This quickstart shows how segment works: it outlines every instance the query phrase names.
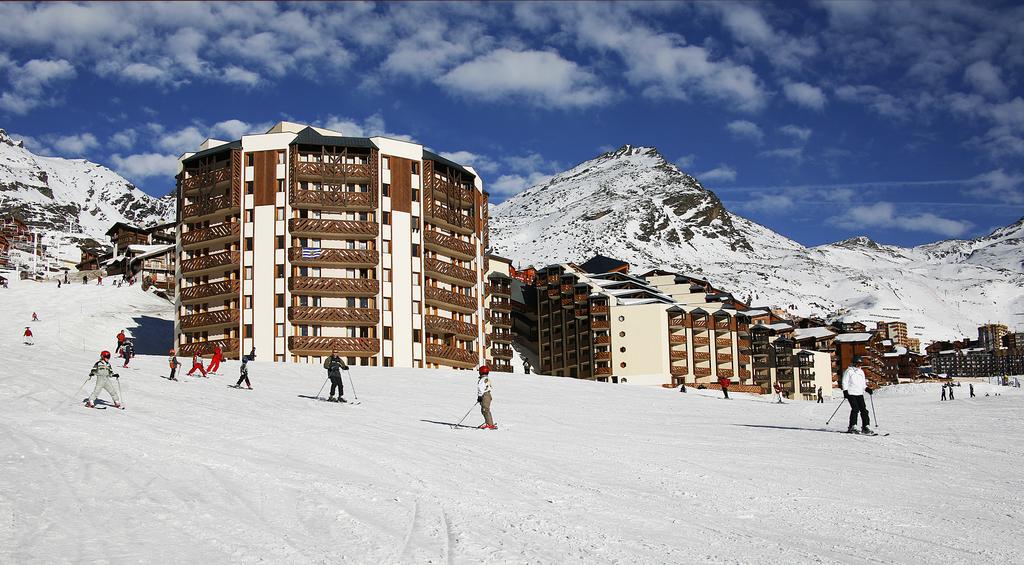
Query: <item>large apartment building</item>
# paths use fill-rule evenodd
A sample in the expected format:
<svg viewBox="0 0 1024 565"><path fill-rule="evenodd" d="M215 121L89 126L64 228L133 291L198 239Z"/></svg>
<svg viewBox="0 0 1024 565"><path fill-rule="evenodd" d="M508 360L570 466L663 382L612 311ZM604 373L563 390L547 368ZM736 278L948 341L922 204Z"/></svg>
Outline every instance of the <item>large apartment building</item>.
<svg viewBox="0 0 1024 565"><path fill-rule="evenodd" d="M475 171L424 149L420 144L382 137L347 137L338 132L283 121L264 134L247 135L233 142L207 140L197 152L183 155L177 180L179 279L175 332L180 354L210 354L217 345L232 359L255 348L261 360L316 362L336 348L353 365L472 368L484 362L490 340L486 302L487 195Z"/></svg>

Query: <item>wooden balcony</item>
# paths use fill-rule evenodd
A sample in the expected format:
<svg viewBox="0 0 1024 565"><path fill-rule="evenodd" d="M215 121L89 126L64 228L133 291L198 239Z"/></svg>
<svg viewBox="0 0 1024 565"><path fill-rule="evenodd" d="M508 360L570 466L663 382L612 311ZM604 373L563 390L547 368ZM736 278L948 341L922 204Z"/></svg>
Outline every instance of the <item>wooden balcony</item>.
<svg viewBox="0 0 1024 565"><path fill-rule="evenodd" d="M692 320L692 327L697 328L707 328L708 322L707 317L695 316Z"/></svg>
<svg viewBox="0 0 1024 565"><path fill-rule="evenodd" d="M236 251L225 251L196 257L182 261L181 267L183 275L190 277L194 277L218 271L224 271L230 268L237 269L240 261L240 253Z"/></svg>
<svg viewBox="0 0 1024 565"><path fill-rule="evenodd" d="M752 361L750 355L746 354L739 354L738 359L739 363L744 364L748 364Z"/></svg>
<svg viewBox="0 0 1024 565"><path fill-rule="evenodd" d="M190 357L197 353L204 357L212 357L215 351L216 347L220 347L225 358L232 359L236 359L240 358L239 350L240 344L240 340L236 338L230 338L228 339L200 341L179 345L176 351L177 355L181 357Z"/></svg>
<svg viewBox="0 0 1024 565"><path fill-rule="evenodd" d="M677 366L673 364L670 368L670 373L674 376L678 376L687 375L689 372L688 368L684 365Z"/></svg>
<svg viewBox="0 0 1024 565"><path fill-rule="evenodd" d="M288 308L288 320L293 324L309 324L325 326L370 326L375 325L379 322L380 316L379 310L375 308L358 308L311 306L292 306Z"/></svg>
<svg viewBox="0 0 1024 565"><path fill-rule="evenodd" d="M571 309L575 306L572 296L561 297L561 304L562 308Z"/></svg>
<svg viewBox="0 0 1024 565"><path fill-rule="evenodd" d="M687 343L686 334L673 334L669 336L669 343L673 345L684 345Z"/></svg>
<svg viewBox="0 0 1024 565"><path fill-rule="evenodd" d="M443 234L435 230L429 229L423 233L425 247L430 250L443 255L463 260L470 261L474 260L477 256L475 246L471 243L460 239L454 236Z"/></svg>
<svg viewBox="0 0 1024 565"><path fill-rule="evenodd" d="M560 285L560 290L562 294L568 294L573 292L574 286L572 283L564 283Z"/></svg>
<svg viewBox="0 0 1024 565"><path fill-rule="evenodd" d="M717 330L729 330L731 325L730 320L732 319L723 319L719 318L714 320L714 328Z"/></svg>
<svg viewBox="0 0 1024 565"><path fill-rule="evenodd" d="M506 298L501 298L493 297L490 302L489 307L492 311L507 312L511 312L512 308L511 302Z"/></svg>
<svg viewBox="0 0 1024 565"><path fill-rule="evenodd" d="M181 238L182 248L188 250L219 245L232 240L238 241L240 236L240 222L228 222L205 228L194 229L182 233Z"/></svg>
<svg viewBox="0 0 1024 565"><path fill-rule="evenodd" d="M462 313L473 313L477 311L477 301L475 295L471 293L469 294L456 293L442 288L428 286L424 288L424 292L425 302L429 305L435 306L447 310L456 311Z"/></svg>
<svg viewBox="0 0 1024 565"><path fill-rule="evenodd" d="M475 271L468 269L449 263L443 262L434 258L426 258L424 262L424 267L426 275L438 280L442 281L462 287L472 287L476 285L477 281L477 274Z"/></svg>
<svg viewBox="0 0 1024 565"><path fill-rule="evenodd" d="M375 250L341 249L321 249L318 257L303 258L303 248L294 247L289 249L288 258L293 265L302 266L349 267L355 268L364 267L376 267L379 263L379 253Z"/></svg>
<svg viewBox="0 0 1024 565"><path fill-rule="evenodd" d="M371 211L377 208L376 191L354 192L334 190L316 190L293 188L289 195L289 202L293 208L306 209L317 209L333 211Z"/></svg>
<svg viewBox="0 0 1024 565"><path fill-rule="evenodd" d="M510 347L496 347L491 348L492 357L496 359L500 359L511 360L513 357L513 349Z"/></svg>
<svg viewBox="0 0 1024 565"><path fill-rule="evenodd" d="M696 361L709 361L711 356L709 352L703 351L697 351L693 353L693 359Z"/></svg>
<svg viewBox="0 0 1024 565"><path fill-rule="evenodd" d="M593 372L595 376L610 376L612 373L612 369L609 367L595 367Z"/></svg>
<svg viewBox="0 0 1024 565"><path fill-rule="evenodd" d="M380 289L379 280L358 278L354 279L347 278L292 276L289 280L289 289L292 294L318 296L370 297L378 294Z"/></svg>
<svg viewBox="0 0 1024 565"><path fill-rule="evenodd" d="M309 218L290 218L288 222L289 232L292 236L331 239L345 239L360 240L375 239L380 232L378 223L370 221L341 220Z"/></svg>
<svg viewBox="0 0 1024 565"><path fill-rule="evenodd" d="M464 235L469 235L475 231L475 217L464 215L457 210L444 207L429 200L424 203L424 221Z"/></svg>
<svg viewBox="0 0 1024 565"><path fill-rule="evenodd" d="M711 376L711 369L702 367L695 367L693 374L696 376Z"/></svg>
<svg viewBox="0 0 1024 565"><path fill-rule="evenodd" d="M549 299L554 299L558 297L560 293L557 287L552 287L547 290L547 295Z"/></svg>
<svg viewBox="0 0 1024 565"><path fill-rule="evenodd" d="M496 297L500 297L511 298L511 291L510 284L499 284L492 282L487 285L489 294Z"/></svg>
<svg viewBox="0 0 1024 565"><path fill-rule="evenodd" d="M303 355L322 356L329 355L333 350L337 350L340 356L358 356L362 357L376 355L380 350L380 343L378 339L374 338L340 337L308 336L289 336L288 341L288 349L292 354Z"/></svg>
<svg viewBox="0 0 1024 565"><path fill-rule="evenodd" d="M511 328L512 324L511 316L507 314L492 312L488 317L488 321L495 327L507 328Z"/></svg>
<svg viewBox="0 0 1024 565"><path fill-rule="evenodd" d="M424 178L426 187L434 192L433 197L438 200L462 207L469 208L473 206L475 202L474 189L463 186L459 186L448 181L442 178L435 177L433 178Z"/></svg>
<svg viewBox="0 0 1024 565"><path fill-rule="evenodd" d="M717 338L715 341L716 347L719 348L731 347L733 342L731 338Z"/></svg>
<svg viewBox="0 0 1024 565"><path fill-rule="evenodd" d="M219 310L179 316L179 326L182 331L187 331L190 333L225 326L238 325L240 318L240 311L237 309L227 309L223 310Z"/></svg>
<svg viewBox="0 0 1024 565"><path fill-rule="evenodd" d="M601 336L595 336L593 339L593 343L596 345L607 345L611 343L611 337L607 335L603 335Z"/></svg>
<svg viewBox="0 0 1024 565"><path fill-rule="evenodd" d="M734 372L732 368L728 368L719 366L716 370L716 374L720 377L727 377L731 378L734 376Z"/></svg>
<svg viewBox="0 0 1024 565"><path fill-rule="evenodd" d="M582 304L584 305L588 303L589 299L589 293L576 293L574 296L574 301L578 304Z"/></svg>
<svg viewBox="0 0 1024 565"><path fill-rule="evenodd" d="M368 180L373 178L373 169L369 163L308 162L296 160L293 164L293 177L299 180L344 179L359 180Z"/></svg>
<svg viewBox="0 0 1024 565"><path fill-rule="evenodd" d="M232 177L232 167L229 165L221 168L195 173L188 177L181 180L181 188L185 194L196 191L201 188L211 188L223 183L229 182Z"/></svg>
<svg viewBox="0 0 1024 565"><path fill-rule="evenodd" d="M731 363L734 357L730 354L717 354L716 359L717 363Z"/></svg>
<svg viewBox="0 0 1024 565"><path fill-rule="evenodd" d="M209 216L222 215L238 212L240 206L238 192L233 186L230 195L222 195L213 197L203 198L197 202L183 206L182 211L183 221L189 221L196 222Z"/></svg>
<svg viewBox="0 0 1024 565"><path fill-rule="evenodd" d="M443 336L449 336L454 335L465 340L476 340L478 337L478 329L477 325L435 315L425 315L425 329L427 333Z"/></svg>
<svg viewBox="0 0 1024 565"><path fill-rule="evenodd" d="M606 330L610 329L610 321L606 320L592 320L591 325L592 329L597 330Z"/></svg>
<svg viewBox="0 0 1024 565"><path fill-rule="evenodd" d="M748 370L744 369L739 369L738 374L739 378L750 378L752 373Z"/></svg>
<svg viewBox="0 0 1024 565"><path fill-rule="evenodd" d="M514 338L511 332L506 330L507 331L492 331L488 336L488 341L496 343L511 343L514 339Z"/></svg>
<svg viewBox="0 0 1024 565"><path fill-rule="evenodd" d="M474 351L440 344L426 344L426 357L428 362L459 368L474 368L477 364L479 360L477 355Z"/></svg>
<svg viewBox="0 0 1024 565"><path fill-rule="evenodd" d="M179 295L182 303L186 304L206 302L219 298L232 296L238 297L240 289L240 281L236 279L229 280L205 284L195 285L180 289Z"/></svg>
<svg viewBox="0 0 1024 565"><path fill-rule="evenodd" d="M682 360L686 360L688 357L688 352L684 350L670 350L670 359L674 361Z"/></svg>
<svg viewBox="0 0 1024 565"><path fill-rule="evenodd" d="M606 315L609 310L607 305L593 304L590 307L591 313L595 315Z"/></svg>
<svg viewBox="0 0 1024 565"><path fill-rule="evenodd" d="M686 323L685 318L681 317L670 317L668 320L668 325L671 330L676 330L676 331L684 329L686 327Z"/></svg>
<svg viewBox="0 0 1024 565"><path fill-rule="evenodd" d="M588 318L589 314L589 310L586 308L575 308L575 317L578 319L584 319Z"/></svg>
<svg viewBox="0 0 1024 565"><path fill-rule="evenodd" d="M709 345L709 338L705 336L694 336L692 339L694 346L698 346L705 347Z"/></svg>
<svg viewBox="0 0 1024 565"><path fill-rule="evenodd" d="M593 359L601 361L610 361L612 358L612 353L609 351L601 351L593 353Z"/></svg>

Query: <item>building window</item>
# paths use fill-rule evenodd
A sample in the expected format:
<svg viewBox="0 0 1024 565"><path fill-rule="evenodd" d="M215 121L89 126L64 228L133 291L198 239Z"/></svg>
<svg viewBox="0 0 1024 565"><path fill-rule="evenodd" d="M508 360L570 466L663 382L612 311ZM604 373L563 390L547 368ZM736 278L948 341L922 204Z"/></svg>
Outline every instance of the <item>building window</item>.
<svg viewBox="0 0 1024 565"><path fill-rule="evenodd" d="M413 341L417 343L421 342L421 330L419 329L413 329Z"/></svg>
<svg viewBox="0 0 1024 565"><path fill-rule="evenodd" d="M246 153L246 166L254 166L254 154L250 153Z"/></svg>
<svg viewBox="0 0 1024 565"><path fill-rule="evenodd" d="M624 353L626 352L626 348L624 347L620 347L620 353Z"/></svg>
<svg viewBox="0 0 1024 565"><path fill-rule="evenodd" d="M625 320L624 316L619 315L618 320L619 322L623 322Z"/></svg>
<svg viewBox="0 0 1024 565"><path fill-rule="evenodd" d="M412 256L415 257L419 257L420 255L420 248L419 244L412 244L411 248L412 250Z"/></svg>
<svg viewBox="0 0 1024 565"><path fill-rule="evenodd" d="M251 266L246 266L244 269L244 280L251 280L253 277L253 271Z"/></svg>
<svg viewBox="0 0 1024 565"><path fill-rule="evenodd" d="M626 333L624 331L620 331L619 333L619 337L625 337Z"/></svg>
<svg viewBox="0 0 1024 565"><path fill-rule="evenodd" d="M391 282L391 269L389 269L385 268L384 270L383 268L382 278L384 282Z"/></svg>
<svg viewBox="0 0 1024 565"><path fill-rule="evenodd" d="M413 304L413 313L418 315L421 311L421 303L418 301L414 301Z"/></svg>
<svg viewBox="0 0 1024 565"><path fill-rule="evenodd" d="M382 224L386 225L390 225L391 223L391 216L390 212L382 212Z"/></svg>
<svg viewBox="0 0 1024 565"><path fill-rule="evenodd" d="M383 298L382 299L382 308L385 310L391 310L391 298L389 297L385 297Z"/></svg>
<svg viewBox="0 0 1024 565"><path fill-rule="evenodd" d="M285 192L285 183L284 179L278 179L277 182L277 192L281 193Z"/></svg>
<svg viewBox="0 0 1024 565"><path fill-rule="evenodd" d="M382 186L382 195L385 196L389 196L390 194L390 185L387 183L383 183Z"/></svg>
<svg viewBox="0 0 1024 565"><path fill-rule="evenodd" d="M253 328L252 324L245 324L243 327L243 337L246 338L252 338L253 334Z"/></svg>
<svg viewBox="0 0 1024 565"><path fill-rule="evenodd" d="M277 208L276 209L276 220L284 220L285 218L285 210L283 207L279 207Z"/></svg>
<svg viewBox="0 0 1024 565"><path fill-rule="evenodd" d="M420 193L419 189L413 188L412 191L412 201L419 201L420 198L419 193Z"/></svg>
<svg viewBox="0 0 1024 565"><path fill-rule="evenodd" d="M276 307L281 308L285 307L285 295L283 294L276 294Z"/></svg>
<svg viewBox="0 0 1024 565"><path fill-rule="evenodd" d="M285 358L284 354L275 354L275 362L284 362Z"/></svg>
<svg viewBox="0 0 1024 565"><path fill-rule="evenodd" d="M411 165L411 173L414 175L419 175L419 170L420 165L419 162L418 162L413 161Z"/></svg>
<svg viewBox="0 0 1024 565"><path fill-rule="evenodd" d="M275 266L275 277L278 278L284 278L285 274L285 270L284 265L280 264L279 264Z"/></svg>
<svg viewBox="0 0 1024 565"><path fill-rule="evenodd" d="M243 298L243 302L244 308L248 309L252 309L253 297L250 295L245 295Z"/></svg>
<svg viewBox="0 0 1024 565"><path fill-rule="evenodd" d="M245 185L246 193L250 195L254 193L254 185L253 181L246 181Z"/></svg>
<svg viewBox="0 0 1024 565"><path fill-rule="evenodd" d="M383 335L383 339L388 340L392 339L391 338L391 332L392 328L389 326L383 326L382 335Z"/></svg>
<svg viewBox="0 0 1024 565"><path fill-rule="evenodd" d="M382 158L382 168L385 170L390 170L390 159L387 155Z"/></svg>
<svg viewBox="0 0 1024 565"><path fill-rule="evenodd" d="M383 366L386 367L391 367L392 365L392 358L390 357L384 357L383 360Z"/></svg>
<svg viewBox="0 0 1024 565"><path fill-rule="evenodd" d="M245 222L246 222L250 223L254 221L254 211L252 210L245 210Z"/></svg>
<svg viewBox="0 0 1024 565"><path fill-rule="evenodd" d="M279 323L275 324L275 336L278 337L284 337L285 335L285 325L282 323Z"/></svg>
<svg viewBox="0 0 1024 565"><path fill-rule="evenodd" d="M280 164L284 164L285 162L285 151L281 150L277 152L277 163Z"/></svg>
<svg viewBox="0 0 1024 565"><path fill-rule="evenodd" d="M627 364L625 362L621 362L620 364L620 368L626 368Z"/></svg>
<svg viewBox="0 0 1024 565"><path fill-rule="evenodd" d="M248 237L244 238L244 249L246 251L251 251L253 248L253 238L252 237Z"/></svg>
<svg viewBox="0 0 1024 565"><path fill-rule="evenodd" d="M383 253L391 253L391 241L389 240L384 240L381 247Z"/></svg>
<svg viewBox="0 0 1024 565"><path fill-rule="evenodd" d="M282 235L278 235L280 236L276 236L276 249L283 249L285 246L285 237Z"/></svg>

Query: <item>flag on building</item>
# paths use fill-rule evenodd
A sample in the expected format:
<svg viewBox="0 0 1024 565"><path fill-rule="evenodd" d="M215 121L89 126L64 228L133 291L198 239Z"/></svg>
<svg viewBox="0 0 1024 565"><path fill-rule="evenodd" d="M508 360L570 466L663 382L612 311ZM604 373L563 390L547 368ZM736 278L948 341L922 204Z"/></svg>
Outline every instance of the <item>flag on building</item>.
<svg viewBox="0 0 1024 565"><path fill-rule="evenodd" d="M302 248L302 259L316 259L320 258L324 250L320 248Z"/></svg>

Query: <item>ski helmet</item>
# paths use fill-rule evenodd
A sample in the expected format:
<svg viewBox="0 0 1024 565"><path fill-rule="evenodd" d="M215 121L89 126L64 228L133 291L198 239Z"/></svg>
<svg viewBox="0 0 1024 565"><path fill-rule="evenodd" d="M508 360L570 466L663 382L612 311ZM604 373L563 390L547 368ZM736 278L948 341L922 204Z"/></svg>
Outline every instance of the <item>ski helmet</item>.
<svg viewBox="0 0 1024 565"><path fill-rule="evenodd" d="M853 356L851 362L854 364L861 364L863 360L862 356L858 355L854 355L856 356Z"/></svg>
<svg viewBox="0 0 1024 565"><path fill-rule="evenodd" d="M173 348L169 350L169 354L172 354L172 356L175 352L175 348L174 350Z"/></svg>
<svg viewBox="0 0 1024 565"><path fill-rule="evenodd" d="M489 367L486 365L482 365L478 370L480 375L488 375L489 373Z"/></svg>
<svg viewBox="0 0 1024 565"><path fill-rule="evenodd" d="M109 351L105 350L103 351L102 351L100 355L101 359L110 359L111 355Z"/></svg>

